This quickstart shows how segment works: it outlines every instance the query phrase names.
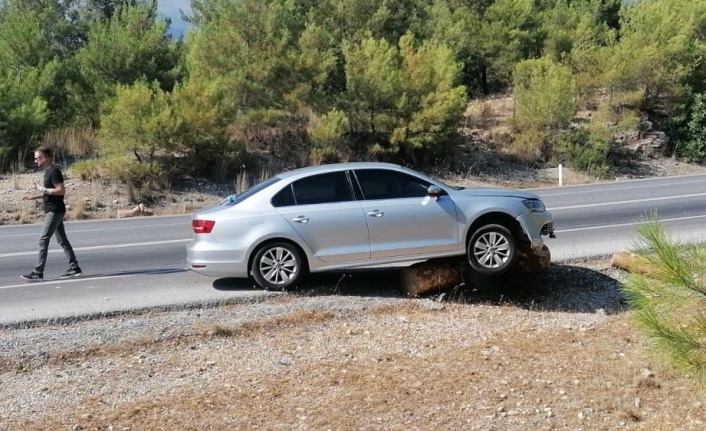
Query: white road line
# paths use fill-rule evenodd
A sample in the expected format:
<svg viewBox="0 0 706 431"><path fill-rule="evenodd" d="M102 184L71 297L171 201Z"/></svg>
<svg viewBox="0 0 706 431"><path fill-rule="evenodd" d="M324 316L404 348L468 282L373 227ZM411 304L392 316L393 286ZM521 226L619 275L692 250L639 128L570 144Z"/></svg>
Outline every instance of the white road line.
<svg viewBox="0 0 706 431"><path fill-rule="evenodd" d="M136 272L134 273L130 273L111 275L88 277L80 276L82 277L52 280L32 281L27 281L21 284L4 286L0 286L0 290L14 288L25 287L33 285L36 286L48 286L58 284L63 284L75 282L92 281L104 280L128 277L142 275L146 274L142 272ZM188 268L184 268L183 271L188 271ZM166 272L170 274L175 272Z"/></svg>
<svg viewBox="0 0 706 431"><path fill-rule="evenodd" d="M639 203L659 201L679 199L694 197L699 197L706 196L706 193L698 193L694 194L690 194L673 196L640 199L614 202L604 202L600 203L576 205L561 207L549 207L548 210L550 211L567 210L608 206L614 206L635 203Z"/></svg>
<svg viewBox="0 0 706 431"><path fill-rule="evenodd" d="M106 245L87 247L80 247L74 248L74 251L86 251L93 250L112 249L133 247L146 246L182 243L184 243L192 240L190 239L181 239L179 240L155 241L151 242L133 243L124 244ZM34 251L0 254L0 258L15 257L19 256L36 255L38 251ZM53 249L48 251L51 253L63 253L63 249Z"/></svg>
<svg viewBox="0 0 706 431"><path fill-rule="evenodd" d="M123 226L112 228L79 229L70 229L70 225L65 224L66 231L68 235L90 232L112 231L115 230L124 230L127 228ZM0 236L2 238L24 237L31 236L33 237L38 235L38 232L31 232L33 233L28 233L9 235L4 235ZM143 228L152 229L156 228L152 225L145 225L143 226L134 226L130 227L131 230ZM186 226L182 223L175 223L173 224L161 224L158 226L159 228L172 226ZM40 229L42 225L37 225L38 229Z"/></svg>
<svg viewBox="0 0 706 431"><path fill-rule="evenodd" d="M597 189L581 190L600 184L586 184L566 186L564 191L541 193L542 190L547 190L541 188L531 189L543 197L550 196L558 196L584 193L607 192L611 192L623 190L630 190L661 187L675 187L690 184L701 183L706 182L706 179L702 180L679 182L670 182L662 184L649 184L636 186L627 182L602 183L605 184L619 184L627 186L625 187L610 187ZM661 177L659 178L654 178L638 180L632 180L629 182L633 183L637 181L664 180L670 177Z"/></svg>
<svg viewBox="0 0 706 431"><path fill-rule="evenodd" d="M605 225L586 227L572 229L568 229L556 230L556 233L559 234L565 232L574 232L581 231L602 229L619 227L634 226L645 223L643 222L633 222L629 223L623 223L619 224ZM697 219L706 218L706 215L700 215L694 216L683 217L664 219L658 219L658 222L663 223L668 222L690 220Z"/></svg>
<svg viewBox="0 0 706 431"><path fill-rule="evenodd" d="M53 280L31 281L27 281L21 284L4 286L0 286L0 290L4 289L17 288L31 286L48 286L58 284L63 284L75 282L90 281L103 280L127 277L136 275L140 274L119 274L121 275L106 276L102 276L86 278L73 278Z"/></svg>

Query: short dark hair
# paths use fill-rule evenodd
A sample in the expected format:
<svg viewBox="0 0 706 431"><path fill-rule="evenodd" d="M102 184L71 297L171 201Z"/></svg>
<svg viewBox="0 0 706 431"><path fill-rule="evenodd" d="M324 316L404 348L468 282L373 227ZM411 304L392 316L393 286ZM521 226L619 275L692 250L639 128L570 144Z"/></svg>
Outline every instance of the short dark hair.
<svg viewBox="0 0 706 431"><path fill-rule="evenodd" d="M39 152L42 153L43 156L48 159L51 159L52 155L52 153L50 149L48 147L44 146L41 146L37 148L36 147L35 152Z"/></svg>

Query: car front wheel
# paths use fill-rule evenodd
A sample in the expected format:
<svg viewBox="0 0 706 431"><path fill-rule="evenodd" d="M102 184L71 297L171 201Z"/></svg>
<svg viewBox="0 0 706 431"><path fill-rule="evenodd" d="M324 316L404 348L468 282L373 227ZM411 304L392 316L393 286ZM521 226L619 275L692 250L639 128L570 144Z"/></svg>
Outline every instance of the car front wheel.
<svg viewBox="0 0 706 431"><path fill-rule="evenodd" d="M303 271L302 260L299 250L294 246L288 243L282 242L266 244L257 251L252 262L251 270L253 277L258 285L268 290L283 290L296 284L301 277Z"/></svg>
<svg viewBox="0 0 706 431"><path fill-rule="evenodd" d="M497 275L505 272L512 268L517 254L517 244L515 238L508 229L501 225L490 224L482 227L473 233L469 242L467 251L467 255L469 263L473 269L482 274L489 275Z"/></svg>

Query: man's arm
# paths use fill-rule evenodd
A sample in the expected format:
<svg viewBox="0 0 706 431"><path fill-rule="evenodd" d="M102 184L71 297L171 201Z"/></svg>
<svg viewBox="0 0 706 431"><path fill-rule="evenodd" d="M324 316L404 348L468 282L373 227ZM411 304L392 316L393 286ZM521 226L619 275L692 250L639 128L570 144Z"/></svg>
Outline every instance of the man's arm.
<svg viewBox="0 0 706 431"><path fill-rule="evenodd" d="M44 194L40 194L36 195L28 196L23 196L22 200L26 201L27 200L34 200L41 199L43 195Z"/></svg>
<svg viewBox="0 0 706 431"><path fill-rule="evenodd" d="M56 183L53 188L45 188L39 185L36 186L37 190L43 193L31 196L24 196L21 200L34 200L41 199L44 194L63 196L65 193L65 188L64 183Z"/></svg>
<svg viewBox="0 0 706 431"><path fill-rule="evenodd" d="M65 192L64 179L63 175L59 169L52 169L50 177L50 182L53 186L53 188L47 188L43 190L43 192L51 195L64 196Z"/></svg>
<svg viewBox="0 0 706 431"><path fill-rule="evenodd" d="M65 193L65 187L63 182L61 183L54 184L54 188L46 188L44 193L45 193L53 195L63 196Z"/></svg>

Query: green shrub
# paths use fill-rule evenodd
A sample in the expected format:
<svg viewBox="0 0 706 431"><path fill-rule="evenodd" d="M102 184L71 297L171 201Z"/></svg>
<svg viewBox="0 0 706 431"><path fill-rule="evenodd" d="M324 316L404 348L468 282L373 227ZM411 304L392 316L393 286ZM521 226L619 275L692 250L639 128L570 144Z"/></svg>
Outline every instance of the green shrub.
<svg viewBox="0 0 706 431"><path fill-rule="evenodd" d="M699 163L706 160L706 94L697 94L691 106L687 122L682 131L680 142L676 148L677 156L687 161Z"/></svg>
<svg viewBox="0 0 706 431"><path fill-rule="evenodd" d="M127 188L128 199L133 202L153 200L155 193L165 187L165 175L161 167L157 164L141 163L126 157L112 157L105 159L96 159L79 161L73 164L69 169L72 174L80 177L84 180L95 180L101 178L107 178L125 184Z"/></svg>
<svg viewBox="0 0 706 431"><path fill-rule="evenodd" d="M549 132L542 130L530 128L517 133L513 136L513 140L510 146L510 151L516 156L522 160L529 162L534 162L543 159L545 154L545 150L550 136Z"/></svg>
<svg viewBox="0 0 706 431"><path fill-rule="evenodd" d="M589 131L585 129L576 129L554 135L552 139L553 141L553 159L558 163L564 163L575 170L583 172L599 177L604 177L608 174L609 164L608 158L609 148L607 142Z"/></svg>
<svg viewBox="0 0 706 431"><path fill-rule="evenodd" d="M127 185L128 199L133 202L153 200L155 193L164 187L164 174L160 166L154 164L142 163L126 158L121 158L117 157L107 159L103 161L104 173L110 178L115 179Z"/></svg>
<svg viewBox="0 0 706 431"><path fill-rule="evenodd" d="M83 180L94 180L99 179L102 175L102 160L91 159L93 160L84 160L78 161L72 164L68 171L75 176L79 177Z"/></svg>
<svg viewBox="0 0 706 431"><path fill-rule="evenodd" d="M516 130L523 131L530 129L546 130L553 129L559 129L567 127L576 114L578 107L577 101L578 89L571 71L568 67L553 62L546 58L532 60L526 60L517 64L515 68L513 95L515 102L515 116L513 120Z"/></svg>
<svg viewBox="0 0 706 431"><path fill-rule="evenodd" d="M310 146L309 153L309 159L312 164L318 165L330 158L338 160L347 156L349 151L344 136L348 128L348 120L342 112L337 110L333 110L321 117L317 123L309 131Z"/></svg>

